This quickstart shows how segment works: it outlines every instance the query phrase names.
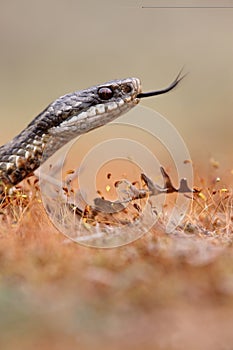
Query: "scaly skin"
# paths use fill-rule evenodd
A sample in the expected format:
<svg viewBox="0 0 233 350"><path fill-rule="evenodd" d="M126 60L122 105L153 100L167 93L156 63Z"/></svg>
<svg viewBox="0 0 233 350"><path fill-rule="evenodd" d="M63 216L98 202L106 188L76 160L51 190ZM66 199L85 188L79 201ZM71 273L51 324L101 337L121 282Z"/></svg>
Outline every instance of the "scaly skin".
<svg viewBox="0 0 233 350"><path fill-rule="evenodd" d="M41 113L18 135L11 141L0 148L0 194L7 191L11 187L17 184L30 175L48 158L60 148L75 137L79 136L108 123L125 113L138 104L141 98L162 94L166 93L174 88L184 76L180 77L181 71L174 81L166 88L161 90L144 93L141 92L141 84L139 78L130 78L119 80L115 80L83 90L70 93L59 98L52 103Z"/></svg>
<svg viewBox="0 0 233 350"><path fill-rule="evenodd" d="M17 184L25 178L29 176L49 157L61 147L75 137L79 135L84 134L113 120L125 113L138 104L139 100L137 96L141 91L141 85L139 79L135 78L127 78L129 79L116 80L62 96L52 103L41 113L18 135L11 141L0 148L0 175L1 187L10 187ZM106 90L101 94L102 89L107 89L109 96L104 93Z"/></svg>

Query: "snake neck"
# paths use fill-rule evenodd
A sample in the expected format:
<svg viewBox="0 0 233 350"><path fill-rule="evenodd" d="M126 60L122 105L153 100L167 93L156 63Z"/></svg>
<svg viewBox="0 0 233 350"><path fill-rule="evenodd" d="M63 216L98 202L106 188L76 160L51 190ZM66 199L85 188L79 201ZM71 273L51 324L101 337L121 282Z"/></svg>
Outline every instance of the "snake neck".
<svg viewBox="0 0 233 350"><path fill-rule="evenodd" d="M49 139L49 135L37 128L32 126L30 126L24 130L11 141L0 148L0 193L1 191L1 187L6 187L7 188L13 186L17 184L25 178L33 173L40 165L43 159L43 152Z"/></svg>
<svg viewBox="0 0 233 350"><path fill-rule="evenodd" d="M87 112L77 113L67 121L65 113L58 117L54 118L49 113L50 119L46 116L47 109L37 117L18 135L11 141L0 148L0 194L4 190L17 184L27 177L32 175L35 170L54 153L73 138L97 128L113 120L134 106L135 104L131 106L125 105L117 112L108 110L102 114L96 114L92 117L93 110L89 109ZM99 107L93 107L98 111Z"/></svg>
<svg viewBox="0 0 233 350"><path fill-rule="evenodd" d="M39 119L37 116L24 130L11 141L0 148L0 193L17 184L27 177L32 175L36 169L59 149L72 139L82 134L86 133L107 123L119 116L114 113L108 112L107 115L99 115L92 119L91 117L83 119L79 114L69 121L63 123L57 119L56 120L57 127L54 122L50 123L42 114ZM122 109L121 114L125 112L126 107Z"/></svg>
<svg viewBox="0 0 233 350"><path fill-rule="evenodd" d="M16 185L24 179L29 176L48 158L65 144L75 137L90 131L106 124L115 119L135 106L139 101L137 95L141 91L140 82L137 78L128 78L123 80L116 80L62 96L52 103L41 113L18 135L11 141L0 148L0 194L6 188Z"/></svg>
<svg viewBox="0 0 233 350"><path fill-rule="evenodd" d="M0 148L0 193L17 184L27 177L32 175L35 170L53 154L65 144L69 141L67 137L55 137L33 126L24 130L11 141Z"/></svg>

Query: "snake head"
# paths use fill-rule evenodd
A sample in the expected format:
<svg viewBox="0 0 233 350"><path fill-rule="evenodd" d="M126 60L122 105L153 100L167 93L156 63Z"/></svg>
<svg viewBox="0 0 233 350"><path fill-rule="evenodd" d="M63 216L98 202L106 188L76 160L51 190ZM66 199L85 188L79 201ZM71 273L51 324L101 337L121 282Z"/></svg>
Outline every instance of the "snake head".
<svg viewBox="0 0 233 350"><path fill-rule="evenodd" d="M173 89L184 77L180 77L181 71L176 79L165 89L148 92L145 93L141 91L141 84L139 78L130 78L119 80L113 80L103 84L94 86L84 90L74 92L63 96L59 98L52 103L42 112L18 135L11 141L0 148L0 179L4 185L14 185L20 182L24 178L31 175L34 170L56 151L76 136L86 133L110 122L122 115L138 104L141 98L167 93ZM0 187L0 194L2 191L2 184Z"/></svg>
<svg viewBox="0 0 233 350"><path fill-rule="evenodd" d="M128 78L126 79L109 81L109 82L63 96L54 102L50 107L51 112L59 117L60 123L49 130L50 135L59 136L67 140L101 126L117 118L121 115L125 113L138 104L140 100L137 96L141 93L141 84L139 78Z"/></svg>
<svg viewBox="0 0 233 350"><path fill-rule="evenodd" d="M141 84L139 78L128 78L120 80L113 80L103 84L94 86L89 88L65 95L61 97L49 106L45 112L53 123L52 127L48 129L48 134L53 137L50 140L50 149L48 153L53 152L76 136L83 134L106 124L112 121L128 111L138 104L141 98L163 94L173 89L183 78L180 73L176 78L167 88L150 92L143 93L141 90ZM42 114L39 118L43 118Z"/></svg>
<svg viewBox="0 0 233 350"><path fill-rule="evenodd" d="M49 134L55 135L66 139L67 142L74 137L106 124L122 115L138 104L141 98L163 94L168 92L175 88L185 75L181 76L182 69L175 80L167 87L163 89L149 92L142 92L140 80L137 78L130 78L119 80L113 80L103 84L94 86L84 90L79 91L63 96L51 104L47 112L54 114L57 119L54 126L49 130Z"/></svg>

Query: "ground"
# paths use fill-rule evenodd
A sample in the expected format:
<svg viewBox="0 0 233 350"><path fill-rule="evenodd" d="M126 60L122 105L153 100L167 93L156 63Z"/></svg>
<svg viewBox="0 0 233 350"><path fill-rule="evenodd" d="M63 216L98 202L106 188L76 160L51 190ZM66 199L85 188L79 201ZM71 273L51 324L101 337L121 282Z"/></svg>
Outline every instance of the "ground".
<svg viewBox="0 0 233 350"><path fill-rule="evenodd" d="M156 349L163 350L198 349L227 350L233 348L232 324L233 320L233 289L232 206L232 195L229 187L214 184L210 186L199 181L199 192L192 201L192 207L183 224L172 234L165 233L163 221L159 221L152 230L134 243L115 249L96 249L84 247L72 242L56 230L49 220L40 201L40 193L36 186L24 195L20 192L1 204L0 285L0 348L8 350L25 350L37 348L61 350L59 349Z"/></svg>

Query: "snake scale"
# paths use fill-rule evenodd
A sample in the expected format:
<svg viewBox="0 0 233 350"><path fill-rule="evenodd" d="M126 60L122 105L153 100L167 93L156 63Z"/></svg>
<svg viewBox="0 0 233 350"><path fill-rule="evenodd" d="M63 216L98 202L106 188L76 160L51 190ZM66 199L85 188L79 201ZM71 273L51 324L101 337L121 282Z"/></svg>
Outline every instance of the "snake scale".
<svg viewBox="0 0 233 350"><path fill-rule="evenodd" d="M130 78L119 80L115 80L99 85L64 95L53 102L42 112L20 133L9 142L0 147L0 194L4 193L11 187L17 184L27 177L32 175L35 170L48 158L60 148L72 139L79 135L84 134L113 120L125 113L138 104L141 98L162 94L172 90L184 76L180 77L181 72L167 88L142 94L140 80L137 78Z"/></svg>

